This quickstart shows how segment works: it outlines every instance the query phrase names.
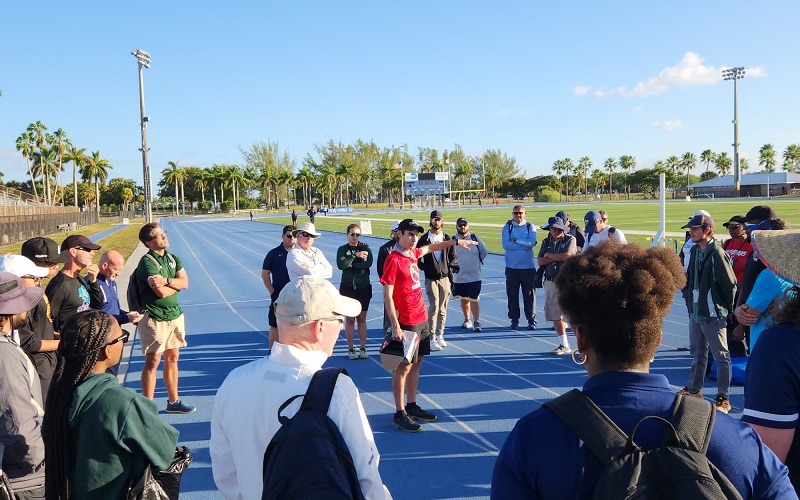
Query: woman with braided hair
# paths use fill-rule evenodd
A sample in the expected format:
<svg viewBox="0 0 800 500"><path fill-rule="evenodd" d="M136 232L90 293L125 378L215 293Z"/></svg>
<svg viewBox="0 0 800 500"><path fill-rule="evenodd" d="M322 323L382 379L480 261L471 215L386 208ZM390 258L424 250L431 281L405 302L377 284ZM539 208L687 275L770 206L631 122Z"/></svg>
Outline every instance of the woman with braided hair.
<svg viewBox="0 0 800 500"><path fill-rule="evenodd" d="M128 334L122 331L114 317L104 312L95 310L79 313L69 318L62 329L58 351L60 355L47 402L43 427L46 467L46 498L50 500L83 499L113 499L124 498L131 483L141 475L150 463L165 470L174 456L179 431L159 419L155 403L130 389L121 387L114 376L105 373L106 368L118 364Z"/></svg>

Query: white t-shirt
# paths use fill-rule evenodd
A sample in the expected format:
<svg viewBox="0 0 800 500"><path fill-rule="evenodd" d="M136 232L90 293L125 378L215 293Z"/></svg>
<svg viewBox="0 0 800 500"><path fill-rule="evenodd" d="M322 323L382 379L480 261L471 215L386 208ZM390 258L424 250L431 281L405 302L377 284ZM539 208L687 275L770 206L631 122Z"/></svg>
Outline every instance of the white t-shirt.
<svg viewBox="0 0 800 500"><path fill-rule="evenodd" d="M587 241L583 249L590 247L595 246L601 243L601 242L609 239L610 235L609 230L614 226L606 226L604 229L597 233L592 233L590 238L590 235L586 235ZM618 228L614 228L613 236L621 243L626 245L627 241L623 233Z"/></svg>

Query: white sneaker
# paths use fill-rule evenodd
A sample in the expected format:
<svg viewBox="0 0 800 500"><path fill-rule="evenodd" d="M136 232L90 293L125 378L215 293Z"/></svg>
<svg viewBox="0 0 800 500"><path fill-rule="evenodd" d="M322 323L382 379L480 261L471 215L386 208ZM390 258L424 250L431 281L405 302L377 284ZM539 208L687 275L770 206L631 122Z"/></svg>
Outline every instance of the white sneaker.
<svg viewBox="0 0 800 500"><path fill-rule="evenodd" d="M444 335L439 335L437 339L437 342L441 348L447 347L447 344L443 336Z"/></svg>
<svg viewBox="0 0 800 500"><path fill-rule="evenodd" d="M431 351L440 351L443 349L442 348L437 341L437 337L435 335L431 335L430 338L430 345Z"/></svg>
<svg viewBox="0 0 800 500"><path fill-rule="evenodd" d="M473 326L470 320L468 319L467 319L462 323L461 328L468 329L472 328Z"/></svg>

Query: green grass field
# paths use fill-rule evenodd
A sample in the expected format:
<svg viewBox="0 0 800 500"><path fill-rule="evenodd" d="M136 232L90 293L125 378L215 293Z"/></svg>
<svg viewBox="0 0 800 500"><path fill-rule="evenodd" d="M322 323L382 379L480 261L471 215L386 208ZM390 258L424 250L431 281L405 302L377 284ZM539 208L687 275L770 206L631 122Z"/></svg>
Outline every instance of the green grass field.
<svg viewBox="0 0 800 500"><path fill-rule="evenodd" d="M548 218L560 210L566 211L575 222L583 226L583 217L589 210L607 210L611 224L625 232L628 241L647 246L659 227L659 203L655 201L616 202L584 203L569 204L565 203L534 204L527 207L527 220L538 226L546 224ZM727 237L727 230L721 225L735 215L744 215L753 206L766 203L766 200L738 200L668 201L666 205L666 231L675 234L673 238L682 241L684 230L680 229L697 209L707 210L715 220L719 236ZM455 234L455 221L462 216L468 219L472 231L481 236L491 252L502 252L499 228L511 218L511 210L509 206L500 207L469 205L459 208L442 208L447 234ZM316 216L316 228L344 233L348 224L362 220L372 220L372 234L379 237L388 236L392 220L413 217L424 227L428 224L430 210L396 211L355 213L346 215ZM800 229L800 198L771 199L768 204L786 221L793 227ZM299 210L299 223L309 221L306 215ZM275 218L267 218L261 222L276 222ZM280 223L290 223L289 214ZM539 241L545 236L544 231L539 230ZM638 230L648 234L635 234ZM346 242L342 233L342 245Z"/></svg>

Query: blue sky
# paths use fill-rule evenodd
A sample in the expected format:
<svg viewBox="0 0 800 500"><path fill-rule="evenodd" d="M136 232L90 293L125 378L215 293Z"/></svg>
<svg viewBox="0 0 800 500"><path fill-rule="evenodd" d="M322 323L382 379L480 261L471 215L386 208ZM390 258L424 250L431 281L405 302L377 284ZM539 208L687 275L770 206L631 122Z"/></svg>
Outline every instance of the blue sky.
<svg viewBox="0 0 800 500"><path fill-rule="evenodd" d="M739 81L740 153L756 166L759 147L771 142L780 154L788 144L800 143L796 25L800 1L545 2L541 1L255 2L149 1L136 2L6 2L0 39L0 169L8 179L24 179L27 166L13 145L29 123L41 120L52 131L62 127L76 145L100 152L114 167L109 176L141 179L137 64L131 52L138 48L152 53L152 67L144 72L151 168L156 181L167 160L202 167L243 162L240 150L260 141L274 140L300 164L316 143L373 140L381 147L407 144L413 154L418 146L451 149L458 143L467 154L480 155L482 145L512 155L528 176L550 173L555 159L589 156L597 168L609 156L633 155L642 169L673 154L728 151L733 157L733 83L720 80L720 69L736 66L748 68L746 78Z"/></svg>

